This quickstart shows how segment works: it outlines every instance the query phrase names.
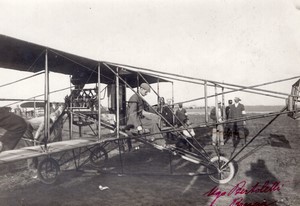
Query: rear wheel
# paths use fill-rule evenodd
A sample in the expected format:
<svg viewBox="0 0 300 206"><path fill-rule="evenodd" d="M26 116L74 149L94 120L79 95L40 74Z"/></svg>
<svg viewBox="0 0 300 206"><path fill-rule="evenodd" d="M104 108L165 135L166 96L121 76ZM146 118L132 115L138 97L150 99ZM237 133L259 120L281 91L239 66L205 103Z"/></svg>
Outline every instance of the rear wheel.
<svg viewBox="0 0 300 206"><path fill-rule="evenodd" d="M233 176L234 178L235 171L233 163L231 162L225 167L223 169L223 167L229 160L226 158L222 156L218 157L217 155L210 160L210 164L207 168L207 172L209 175L210 179L219 184L225 184L232 180Z"/></svg>
<svg viewBox="0 0 300 206"><path fill-rule="evenodd" d="M103 147L100 146L95 148L91 151L89 158L91 165L95 168L100 169L98 168L103 168L103 167L105 164L108 158L108 155L106 151Z"/></svg>

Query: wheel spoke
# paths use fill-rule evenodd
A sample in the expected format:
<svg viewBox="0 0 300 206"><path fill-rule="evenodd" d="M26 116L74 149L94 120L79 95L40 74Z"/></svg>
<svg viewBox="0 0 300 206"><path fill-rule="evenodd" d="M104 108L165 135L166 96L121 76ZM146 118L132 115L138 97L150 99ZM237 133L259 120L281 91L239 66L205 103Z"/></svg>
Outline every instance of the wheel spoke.
<svg viewBox="0 0 300 206"><path fill-rule="evenodd" d="M92 166L96 168L99 168L104 165L100 165L106 162L105 161L109 158L108 157L106 150L103 147L99 146L100 147L97 147L91 151L89 159L90 159L90 162Z"/></svg>
<svg viewBox="0 0 300 206"><path fill-rule="evenodd" d="M228 182L233 178L234 174L234 168L232 163L229 163L226 167L221 170L215 169L213 171L212 167L207 167L207 171L209 175L210 178L215 182L220 184L224 184ZM221 169L223 165L225 165L228 161L225 157L221 156L216 156L211 159L211 165L213 165L217 168Z"/></svg>
<svg viewBox="0 0 300 206"><path fill-rule="evenodd" d="M51 184L55 182L59 173L60 169L58 164L54 159L50 158L47 158L40 162L40 163L38 167L38 175L41 181L47 184Z"/></svg>

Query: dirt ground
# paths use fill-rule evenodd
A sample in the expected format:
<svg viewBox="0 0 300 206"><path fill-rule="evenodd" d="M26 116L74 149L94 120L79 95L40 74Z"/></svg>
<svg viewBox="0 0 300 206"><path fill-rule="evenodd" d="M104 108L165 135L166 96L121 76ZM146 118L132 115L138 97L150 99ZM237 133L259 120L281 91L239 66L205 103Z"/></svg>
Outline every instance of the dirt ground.
<svg viewBox="0 0 300 206"><path fill-rule="evenodd" d="M1 166L0 178L0 206L10 205L14 206L23 205L49 205L53 206L72 205L122 205L126 206L137 205L195 205L199 206L212 205L224 206L235 205L300 205L300 171L299 162L300 152L299 148L300 142L300 121L293 120L285 116L282 116L271 125L237 157L234 165L237 172L232 180L224 185L218 185L209 179L208 175L191 175L191 173L206 171L203 166L186 161L165 151L159 151L147 145L141 145L139 150L122 153L121 158L119 154L111 155L102 172L94 171L88 164L79 171L72 170L72 164L70 163L61 167L62 171L57 181L51 185L42 183L29 172L24 161ZM197 138L211 156L216 156L210 141L210 128L196 129ZM248 140L271 118L266 118L246 122L250 132ZM235 152L230 139L221 149L221 153L228 157ZM195 115L189 118L195 123L199 122L201 118ZM246 196L241 188L246 189L250 192ZM261 189L254 192L254 185ZM236 189L238 184L240 190ZM240 143L237 149L241 147Z"/></svg>

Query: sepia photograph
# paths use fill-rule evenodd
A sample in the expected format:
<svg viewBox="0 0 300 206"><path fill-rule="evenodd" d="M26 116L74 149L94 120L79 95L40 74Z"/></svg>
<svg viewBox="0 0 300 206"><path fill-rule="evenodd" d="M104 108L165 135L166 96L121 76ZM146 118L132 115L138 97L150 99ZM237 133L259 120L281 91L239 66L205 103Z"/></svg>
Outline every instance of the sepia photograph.
<svg viewBox="0 0 300 206"><path fill-rule="evenodd" d="M126 0L43 0L0 0L0 206L183 206L300 206L300 74L300 0L260 0L244 1L222 0Z"/></svg>

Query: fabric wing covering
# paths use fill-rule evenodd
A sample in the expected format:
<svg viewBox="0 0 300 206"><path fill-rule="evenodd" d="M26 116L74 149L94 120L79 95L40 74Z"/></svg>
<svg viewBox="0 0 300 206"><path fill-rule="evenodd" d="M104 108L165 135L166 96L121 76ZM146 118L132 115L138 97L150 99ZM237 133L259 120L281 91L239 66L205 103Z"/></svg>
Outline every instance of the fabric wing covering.
<svg viewBox="0 0 300 206"><path fill-rule="evenodd" d="M98 82L98 76L97 73L99 64L100 66L100 73L101 83L108 84L113 84L115 81L115 75L110 69L117 71L117 64L111 63L107 63L103 61L99 61L56 50L48 47L35 44L0 34L0 67L10 69L21 71L38 72L45 70L45 54L47 50L48 64L48 71L69 75L75 75L83 72L87 78L86 83L94 83ZM119 74L132 87L137 87L137 72L132 70L128 66L125 68L120 67ZM143 76L149 83L166 82L170 82L164 79L147 74L143 74Z"/></svg>

